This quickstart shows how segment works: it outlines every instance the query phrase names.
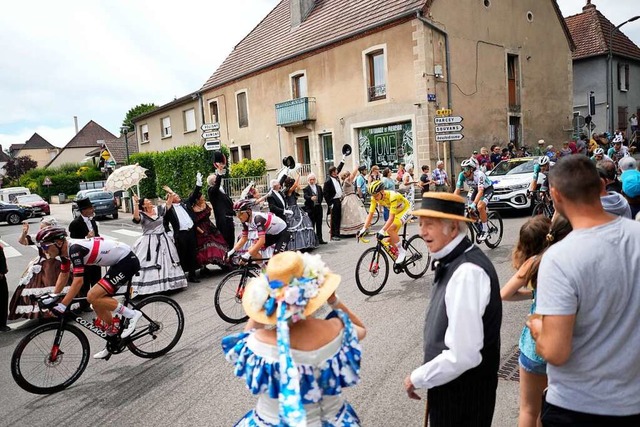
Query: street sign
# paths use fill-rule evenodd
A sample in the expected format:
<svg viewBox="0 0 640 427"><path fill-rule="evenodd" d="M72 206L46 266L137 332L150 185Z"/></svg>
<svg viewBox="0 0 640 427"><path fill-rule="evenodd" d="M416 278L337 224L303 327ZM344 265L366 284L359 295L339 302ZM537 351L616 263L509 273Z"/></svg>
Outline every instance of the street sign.
<svg viewBox="0 0 640 427"><path fill-rule="evenodd" d="M455 132L459 132L463 130L463 125L459 125L455 124L457 125L445 125L435 126L435 132L438 133Z"/></svg>
<svg viewBox="0 0 640 427"><path fill-rule="evenodd" d="M116 164L115 160L111 159L110 159L105 162L105 167L110 167L115 168Z"/></svg>
<svg viewBox="0 0 640 427"><path fill-rule="evenodd" d="M204 132L202 134L202 138L207 139L219 138L220 136L220 131L216 130L212 131Z"/></svg>
<svg viewBox="0 0 640 427"><path fill-rule="evenodd" d="M465 136L459 133L448 133L446 134L436 134L434 139L438 142L449 141L455 141L462 140Z"/></svg>
<svg viewBox="0 0 640 427"><path fill-rule="evenodd" d="M448 116L446 117L435 117L433 122L437 125L442 124L450 124L461 123L463 120L463 118L459 116Z"/></svg>
<svg viewBox="0 0 640 427"><path fill-rule="evenodd" d="M220 127L218 122L214 122L216 123L206 123L201 126L201 130L203 131L218 130L219 128Z"/></svg>
<svg viewBox="0 0 640 427"><path fill-rule="evenodd" d="M215 150L219 150L221 146L221 141L218 139L206 139L204 145L205 149L211 151Z"/></svg>
<svg viewBox="0 0 640 427"><path fill-rule="evenodd" d="M105 160L109 160L111 156L110 155L109 151L105 149L101 153L101 157Z"/></svg>

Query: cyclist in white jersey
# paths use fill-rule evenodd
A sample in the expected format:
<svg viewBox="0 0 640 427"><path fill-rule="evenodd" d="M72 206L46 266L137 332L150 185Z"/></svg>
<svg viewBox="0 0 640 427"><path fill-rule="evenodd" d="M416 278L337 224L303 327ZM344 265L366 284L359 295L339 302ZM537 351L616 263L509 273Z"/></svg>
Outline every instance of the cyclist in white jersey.
<svg viewBox="0 0 640 427"><path fill-rule="evenodd" d="M69 291L52 310L55 314L64 314L71 303L82 287L85 266L90 265L109 267L104 277L100 279L96 285L92 287L87 296L87 300L93 307L98 317L107 325L112 325L114 312L130 320L120 337L125 339L134 332L137 322L142 316L142 312L125 307L112 297L120 286L126 285L134 275L138 273L140 266L139 260L128 245L118 242L97 237L85 239L68 239L66 229L59 227L47 227L40 230L36 237L36 241L39 246L49 258L58 256L62 259L61 272L57 280L54 293L49 300L44 300L44 304L50 304L59 298L59 294L67 283L72 267L73 279ZM93 357L99 359L106 358L109 354L106 348Z"/></svg>
<svg viewBox="0 0 640 427"><path fill-rule="evenodd" d="M471 209L477 208L482 224L482 233L478 235L478 242L485 241L488 236L488 228L487 205L493 193L494 188L492 182L483 172L478 169L478 164L474 157L463 161L460 166L464 169L460 173L458 177L454 194L459 195L465 183L471 189L468 195L469 205Z"/></svg>

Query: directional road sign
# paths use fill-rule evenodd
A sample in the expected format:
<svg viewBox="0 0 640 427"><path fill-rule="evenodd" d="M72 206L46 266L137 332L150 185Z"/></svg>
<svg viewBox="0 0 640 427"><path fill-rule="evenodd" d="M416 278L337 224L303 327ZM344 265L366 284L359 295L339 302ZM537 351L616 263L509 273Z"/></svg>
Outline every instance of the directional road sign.
<svg viewBox="0 0 640 427"><path fill-rule="evenodd" d="M461 123L463 120L463 118L459 116L447 116L445 117L435 117L433 122L437 125L442 124L450 124Z"/></svg>
<svg viewBox="0 0 640 427"><path fill-rule="evenodd" d="M219 150L221 146L221 141L218 139L206 139L204 145L205 149L211 151L215 150Z"/></svg>
<svg viewBox="0 0 640 427"><path fill-rule="evenodd" d="M437 142L450 141L456 141L461 140L465 137L462 134L458 133L449 133L445 134L436 134L435 139Z"/></svg>
<svg viewBox="0 0 640 427"><path fill-rule="evenodd" d="M219 138L220 136L220 132L219 130L215 130L213 131L203 132L202 134L202 138L206 139L210 139Z"/></svg>
<svg viewBox="0 0 640 427"><path fill-rule="evenodd" d="M216 123L206 123L201 126L201 130L203 131L218 130L219 128L220 127L218 122L214 122Z"/></svg>
<svg viewBox="0 0 640 427"><path fill-rule="evenodd" d="M459 125L455 124L457 125L445 125L435 126L435 132L438 133L455 132L459 132L463 130L463 125Z"/></svg>

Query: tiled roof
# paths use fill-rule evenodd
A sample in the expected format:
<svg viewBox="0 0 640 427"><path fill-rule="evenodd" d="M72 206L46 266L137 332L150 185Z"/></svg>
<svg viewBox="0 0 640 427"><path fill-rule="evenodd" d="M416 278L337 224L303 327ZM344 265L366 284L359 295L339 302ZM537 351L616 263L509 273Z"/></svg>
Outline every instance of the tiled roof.
<svg viewBox="0 0 640 427"><path fill-rule="evenodd" d="M12 158L6 153L2 150L0 150L0 162L7 162L11 160Z"/></svg>
<svg viewBox="0 0 640 427"><path fill-rule="evenodd" d="M316 0L314 7L306 18L299 26L292 28L290 23L291 17L290 0L282 0L234 49L203 86L202 91L219 86L275 64L340 41L394 21L415 15L418 10L424 11L434 0Z"/></svg>
<svg viewBox="0 0 640 427"><path fill-rule="evenodd" d="M118 165L122 165L126 164L126 147L125 142L128 142L129 155L131 155L138 152L138 145L136 137L136 132L129 132L127 136L127 141L125 141L124 134L117 138L113 139L109 139L105 140L106 147L109 151Z"/></svg>
<svg viewBox="0 0 640 427"><path fill-rule="evenodd" d="M95 147L98 140L103 140L114 139L117 137L92 120L90 120L67 144L64 148L91 147Z"/></svg>
<svg viewBox="0 0 640 427"><path fill-rule="evenodd" d="M609 49L609 39L610 33L615 27L596 7L594 4L587 4L583 9L582 13L564 18L572 37L576 45L573 55L574 60L595 56L604 55L608 55ZM631 41L621 30L617 30L613 35L611 46L614 55L640 60L640 48Z"/></svg>
<svg viewBox="0 0 640 427"><path fill-rule="evenodd" d="M55 147L37 133L34 133L30 139L26 141L25 145L20 148L21 150L26 149L55 149Z"/></svg>

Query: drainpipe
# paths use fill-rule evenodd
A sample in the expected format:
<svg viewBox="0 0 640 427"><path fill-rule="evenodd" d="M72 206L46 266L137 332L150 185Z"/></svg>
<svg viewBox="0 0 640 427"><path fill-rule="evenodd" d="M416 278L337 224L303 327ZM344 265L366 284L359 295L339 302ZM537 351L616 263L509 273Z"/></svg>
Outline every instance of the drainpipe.
<svg viewBox="0 0 640 427"><path fill-rule="evenodd" d="M423 17L421 10L417 10L416 15L417 19L421 21L425 25L431 29L443 35L445 42L445 65L447 80L447 108L451 110L452 108L452 101L451 96L452 92L452 88L450 70L450 54L449 37L447 32L429 20ZM452 177L456 169L452 141L449 141L449 145L450 171Z"/></svg>

